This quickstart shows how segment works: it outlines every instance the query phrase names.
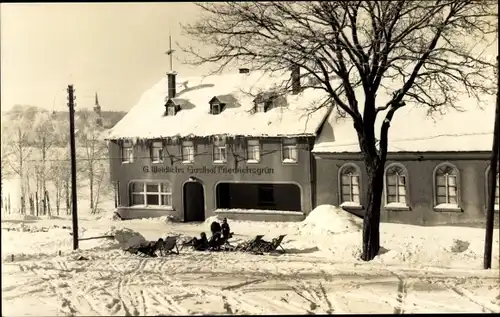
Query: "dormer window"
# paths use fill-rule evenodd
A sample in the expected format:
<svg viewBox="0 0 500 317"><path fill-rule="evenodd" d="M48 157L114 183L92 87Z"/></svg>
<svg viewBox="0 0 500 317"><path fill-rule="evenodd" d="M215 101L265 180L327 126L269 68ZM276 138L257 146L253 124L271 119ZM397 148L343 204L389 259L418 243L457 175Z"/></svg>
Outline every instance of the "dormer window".
<svg viewBox="0 0 500 317"><path fill-rule="evenodd" d="M177 104L175 100L171 99L168 99L165 105L166 110L165 111L165 115L168 116L175 116L176 114L180 109L180 105Z"/></svg>
<svg viewBox="0 0 500 317"><path fill-rule="evenodd" d="M217 115L221 113L221 105L219 104L213 104L211 107L211 114L216 115Z"/></svg>
<svg viewBox="0 0 500 317"><path fill-rule="evenodd" d="M217 97L215 97L211 99L209 103L210 105L210 114L215 115L217 115L221 113L225 108L225 103L221 102Z"/></svg>
<svg viewBox="0 0 500 317"><path fill-rule="evenodd" d="M269 93L262 93L257 96L254 100L255 108L254 106L254 111L257 112L266 112L271 109L273 108L275 99L276 99L276 95L273 94L268 92Z"/></svg>
<svg viewBox="0 0 500 317"><path fill-rule="evenodd" d="M175 114L175 108L171 106L169 107L167 107L167 116L175 116L176 112Z"/></svg>

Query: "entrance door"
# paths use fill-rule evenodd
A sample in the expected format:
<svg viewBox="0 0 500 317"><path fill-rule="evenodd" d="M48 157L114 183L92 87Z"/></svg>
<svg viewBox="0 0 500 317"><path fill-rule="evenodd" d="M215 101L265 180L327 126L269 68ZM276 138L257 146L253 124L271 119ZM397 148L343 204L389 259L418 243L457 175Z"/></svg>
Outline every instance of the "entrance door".
<svg viewBox="0 0 500 317"><path fill-rule="evenodd" d="M183 196L184 208L184 222L199 221L205 221L205 206L203 185L199 182L195 181L189 181L184 184Z"/></svg>

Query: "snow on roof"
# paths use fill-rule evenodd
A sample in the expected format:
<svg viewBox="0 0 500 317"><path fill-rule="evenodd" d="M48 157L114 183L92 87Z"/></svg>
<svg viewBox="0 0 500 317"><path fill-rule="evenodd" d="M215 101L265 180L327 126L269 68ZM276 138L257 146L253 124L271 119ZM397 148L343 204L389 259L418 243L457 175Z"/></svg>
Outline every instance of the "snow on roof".
<svg viewBox="0 0 500 317"><path fill-rule="evenodd" d="M493 134L495 111L495 96L483 95L480 102L475 98L466 96L460 99L456 105L464 110L446 109L444 114L427 115L428 106L409 104L397 110L393 117L389 131L388 152L402 152L491 151L493 140ZM347 118L339 118L336 113L332 112L325 123L313 149L317 153L351 153L360 152L357 135L352 123L352 119L347 115ZM377 116L376 127L376 137L380 137L380 128L387 112L382 112ZM383 105L380 99L377 104Z"/></svg>
<svg viewBox="0 0 500 317"><path fill-rule="evenodd" d="M174 116L164 116L166 99L168 92L167 80L166 76L150 89L143 94L139 101L116 126L111 129L106 139L149 139L153 138L203 136L221 135L236 136L314 136L328 113L328 108L324 107L318 111L311 113L310 109L323 101L325 94L320 90L306 89L300 95L286 95L287 107L277 107L265 112L252 113L255 96L259 93L271 90L290 78L290 73L276 75L256 71L245 74L227 74L204 77L182 78L177 79L177 94L174 101L182 109ZM215 96L222 102L228 103L222 113L215 115L210 114L210 100Z"/></svg>

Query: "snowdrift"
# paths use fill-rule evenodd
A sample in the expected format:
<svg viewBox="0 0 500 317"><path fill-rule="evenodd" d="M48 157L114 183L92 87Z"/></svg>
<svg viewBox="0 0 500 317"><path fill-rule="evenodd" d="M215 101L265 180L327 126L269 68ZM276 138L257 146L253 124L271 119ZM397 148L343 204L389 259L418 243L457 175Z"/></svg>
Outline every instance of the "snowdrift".
<svg viewBox="0 0 500 317"><path fill-rule="evenodd" d="M360 230L362 227L362 220L357 217L338 207L330 205L320 205L313 210L302 223L302 228L316 234L333 233L355 232Z"/></svg>
<svg viewBox="0 0 500 317"><path fill-rule="evenodd" d="M138 232L128 228L116 228L112 226L109 231L108 231L103 235L110 236L114 236L114 242L118 244L117 247L125 248L145 242L146 240L144 236Z"/></svg>

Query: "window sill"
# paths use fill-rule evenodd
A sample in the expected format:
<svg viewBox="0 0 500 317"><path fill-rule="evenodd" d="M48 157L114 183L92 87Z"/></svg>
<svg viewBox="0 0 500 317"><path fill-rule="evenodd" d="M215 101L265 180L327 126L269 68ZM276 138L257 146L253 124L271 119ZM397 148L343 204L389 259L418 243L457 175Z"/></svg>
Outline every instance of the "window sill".
<svg viewBox="0 0 500 317"><path fill-rule="evenodd" d="M285 159L282 162L283 164L288 165L293 165L298 163L299 162L295 160Z"/></svg>
<svg viewBox="0 0 500 317"><path fill-rule="evenodd" d="M217 160L212 162L214 163L212 164L218 164L219 165L226 164L226 161Z"/></svg>
<svg viewBox="0 0 500 317"><path fill-rule="evenodd" d="M121 207L119 208L126 209L156 209L173 211L175 210L172 206L148 205L132 205L134 206Z"/></svg>
<svg viewBox="0 0 500 317"><path fill-rule="evenodd" d="M289 211L275 210L253 209L218 209L214 210L215 215L216 214L231 214L229 213L236 214L256 214L287 215L303 215L305 214L301 211Z"/></svg>
<svg viewBox="0 0 500 317"><path fill-rule="evenodd" d="M410 206L404 204L394 203L390 203L386 205L383 207L387 210L394 211L407 211L411 210Z"/></svg>
<svg viewBox="0 0 500 317"><path fill-rule="evenodd" d="M441 212L461 212L463 211L458 205L454 204L441 204L433 207L434 211Z"/></svg>
<svg viewBox="0 0 500 317"><path fill-rule="evenodd" d="M155 164L162 164L165 162L161 161L153 161L150 163Z"/></svg>
<svg viewBox="0 0 500 317"><path fill-rule="evenodd" d="M132 161L123 161L120 163L125 164L131 164L134 162Z"/></svg>
<svg viewBox="0 0 500 317"><path fill-rule="evenodd" d="M194 161L182 161L182 164L189 165L195 164L194 163Z"/></svg>
<svg viewBox="0 0 500 317"><path fill-rule="evenodd" d="M246 160L247 164L257 164L261 162L257 160L247 160L247 162Z"/></svg>
<svg viewBox="0 0 500 317"><path fill-rule="evenodd" d="M344 209L361 210L365 208L361 205L356 203L350 202L345 202L341 204L340 203L340 207Z"/></svg>

